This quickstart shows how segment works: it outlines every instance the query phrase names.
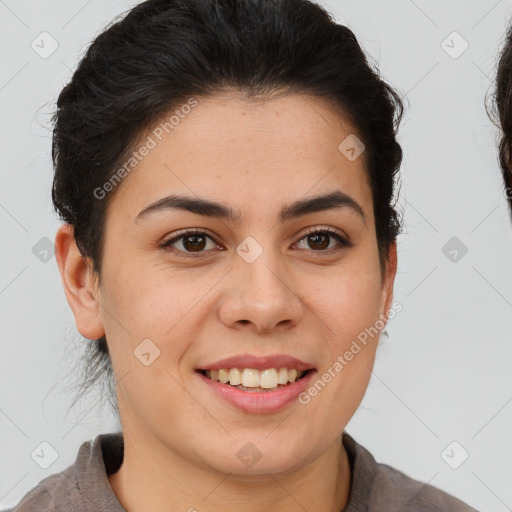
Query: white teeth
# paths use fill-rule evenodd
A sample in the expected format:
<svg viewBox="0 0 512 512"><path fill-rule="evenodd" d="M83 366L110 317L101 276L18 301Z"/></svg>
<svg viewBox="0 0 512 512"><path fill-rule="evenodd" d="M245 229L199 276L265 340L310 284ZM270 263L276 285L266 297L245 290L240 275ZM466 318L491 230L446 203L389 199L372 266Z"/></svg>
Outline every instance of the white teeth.
<svg viewBox="0 0 512 512"><path fill-rule="evenodd" d="M285 368L280 368L278 374L278 384L279 384L283 385L288 383L288 370Z"/></svg>
<svg viewBox="0 0 512 512"><path fill-rule="evenodd" d="M272 368L261 370L250 368L238 369L240 368L230 368L232 369L209 370L205 370L205 375L213 380L226 384L228 383L234 386L241 386L249 388L276 389L279 386L283 386L290 382L292 383L299 379L305 372L296 369L278 368L280 369Z"/></svg>
<svg viewBox="0 0 512 512"><path fill-rule="evenodd" d="M246 387L258 387L259 385L260 378L259 373L259 371L254 369L244 369L242 373L242 385Z"/></svg>
<svg viewBox="0 0 512 512"><path fill-rule="evenodd" d="M229 383L232 385L238 385L242 384L242 374L238 368L231 368L229 372Z"/></svg>
<svg viewBox="0 0 512 512"><path fill-rule="evenodd" d="M272 368L271 369L260 371L260 387L262 388L269 389L277 387L278 383L278 375L276 369Z"/></svg>

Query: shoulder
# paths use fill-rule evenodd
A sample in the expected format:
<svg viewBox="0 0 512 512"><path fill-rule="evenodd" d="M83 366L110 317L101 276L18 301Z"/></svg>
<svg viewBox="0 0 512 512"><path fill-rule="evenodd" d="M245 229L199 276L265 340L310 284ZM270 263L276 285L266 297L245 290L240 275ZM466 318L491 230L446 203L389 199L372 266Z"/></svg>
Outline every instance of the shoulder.
<svg viewBox="0 0 512 512"><path fill-rule="evenodd" d="M478 512L463 501L432 485L413 479L402 472L386 464L377 462L371 453L344 431L342 439L350 460L352 472L351 495L345 512L355 512L361 510L376 512L383 510L399 510L403 512Z"/></svg>
<svg viewBox="0 0 512 512"><path fill-rule="evenodd" d="M71 469L70 467L59 473L48 476L39 482L36 487L32 488L20 501L14 508L9 509L3 512L56 512L61 509L57 507L54 497L56 494L62 496L73 496L73 489L78 490L76 482L73 478Z"/></svg>
<svg viewBox="0 0 512 512"><path fill-rule="evenodd" d="M464 502L442 490L431 485L414 479L387 464L377 463L376 476L371 496L371 502L376 510L380 510L382 505L402 507L404 511L440 512L478 512Z"/></svg>
<svg viewBox="0 0 512 512"><path fill-rule="evenodd" d="M121 432L100 434L92 441L83 442L78 451L75 462L62 471L45 478L26 494L16 506L2 512L96 512L100 510L123 511L108 481L107 472L114 472L119 466L123 456L123 437Z"/></svg>

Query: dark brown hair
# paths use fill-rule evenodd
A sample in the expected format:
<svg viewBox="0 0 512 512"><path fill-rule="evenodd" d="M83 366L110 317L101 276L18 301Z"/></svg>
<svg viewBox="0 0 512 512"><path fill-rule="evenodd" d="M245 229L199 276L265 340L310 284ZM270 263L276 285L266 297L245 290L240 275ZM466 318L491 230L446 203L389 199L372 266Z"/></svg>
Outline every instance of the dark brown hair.
<svg viewBox="0 0 512 512"><path fill-rule="evenodd" d="M498 147L498 157L503 179L504 190L509 204L509 211L512 220L512 23L507 30L504 44L499 56L496 77L493 94L490 102L486 102L486 108L489 116L500 129L500 133Z"/></svg>

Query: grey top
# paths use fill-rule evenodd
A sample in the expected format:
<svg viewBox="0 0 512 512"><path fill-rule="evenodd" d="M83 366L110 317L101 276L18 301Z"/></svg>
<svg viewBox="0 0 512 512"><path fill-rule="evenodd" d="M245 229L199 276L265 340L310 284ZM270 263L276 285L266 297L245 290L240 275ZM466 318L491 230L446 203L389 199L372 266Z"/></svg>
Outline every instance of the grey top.
<svg viewBox="0 0 512 512"><path fill-rule="evenodd" d="M85 442L81 445L75 462L63 471L49 476L40 481L38 485L28 492L16 506L5 512L126 512L118 500L109 483L107 475L116 472L122 464L124 449L122 432L99 434L94 440ZM377 462L370 452L360 445L348 433L343 432L342 441L349 458L352 476L349 500L343 512L477 512L476 510L458 499L435 487L413 479L385 464Z"/></svg>

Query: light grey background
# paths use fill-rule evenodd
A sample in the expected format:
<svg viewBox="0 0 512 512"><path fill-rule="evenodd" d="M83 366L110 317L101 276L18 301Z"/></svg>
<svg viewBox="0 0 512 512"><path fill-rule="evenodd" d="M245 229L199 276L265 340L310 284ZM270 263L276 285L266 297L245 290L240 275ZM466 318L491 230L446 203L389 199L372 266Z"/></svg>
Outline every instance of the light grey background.
<svg viewBox="0 0 512 512"><path fill-rule="evenodd" d="M378 352L374 374L363 403L346 430L373 453L376 459L455 495L480 510L500 512L512 509L512 339L512 233L496 155L496 131L485 114L484 99L495 73L495 63L512 11L512 1L468 0L333 0L322 3L355 32L361 44L376 60L385 79L409 98L399 138L404 150L400 202L406 228L399 240L399 264L394 296L404 309L390 322ZM135 2L104 0L46 1L0 0L0 40L1 44L0 91L1 166L0 211L1 244L0 301L2 353L0 372L0 507L11 507L43 478L73 464L80 444L100 433L119 429L108 408L97 407L98 393L68 413L73 373L69 374L81 352L72 312L66 303L54 255L45 264L32 250L45 236L53 242L59 223L52 209L50 192L52 177L49 118L58 94L90 42L114 16L131 7ZM30 454L45 440L59 452L56 461L46 470L36 464ZM30 47L45 30L59 43L56 51L45 60ZM454 237L469 250L454 262L445 255L442 248ZM464 449L470 456L457 470L447 465L459 462ZM454 440L458 443L453 450L444 451ZM460 56L465 40L470 46Z"/></svg>

